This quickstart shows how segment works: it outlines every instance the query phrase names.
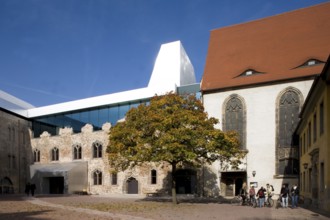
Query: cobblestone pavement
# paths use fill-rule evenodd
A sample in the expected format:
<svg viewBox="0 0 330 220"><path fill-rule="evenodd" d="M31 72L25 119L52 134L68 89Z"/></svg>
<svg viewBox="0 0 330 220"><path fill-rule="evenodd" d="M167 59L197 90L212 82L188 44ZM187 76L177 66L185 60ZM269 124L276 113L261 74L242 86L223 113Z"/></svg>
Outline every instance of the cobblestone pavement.
<svg viewBox="0 0 330 220"><path fill-rule="evenodd" d="M111 220L147 220L151 219L158 220L191 220L224 219L258 219L262 220L267 219L314 219L321 220L330 218L324 215L302 208L293 209L289 208L285 209L265 208L255 208L244 206L233 206L225 201L197 198L179 198L180 203L177 205L172 205L170 198L146 198L139 196L117 196L113 195L105 196L39 196L35 198L15 195L13 196L4 196L0 195L0 219L8 219L12 220L16 219L41 220L59 219L82 220L93 219L102 220L106 219Z"/></svg>

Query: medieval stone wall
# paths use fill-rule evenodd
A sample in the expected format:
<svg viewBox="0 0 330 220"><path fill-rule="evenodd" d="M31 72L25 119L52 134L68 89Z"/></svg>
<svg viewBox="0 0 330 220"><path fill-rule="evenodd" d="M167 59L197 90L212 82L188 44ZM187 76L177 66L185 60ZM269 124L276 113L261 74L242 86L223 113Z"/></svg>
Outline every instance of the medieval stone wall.
<svg viewBox="0 0 330 220"><path fill-rule="evenodd" d="M111 125L107 122L103 126L101 131L93 131L92 125L88 124L82 128L81 133L74 134L71 128L64 128L59 130L59 135L55 136L51 136L49 133L45 132L38 138L31 139L32 151L39 150L40 152L40 162L35 162L39 165L46 164L64 163L76 161L73 156L74 146L80 145L82 149L82 158L77 161L87 161L88 165L88 183L87 192L93 194L99 194L116 193L120 194L127 193L127 181L133 178L137 180L138 184L138 193L143 194L160 191L164 192L168 192L169 183L168 178L170 167L164 164L151 164L117 173L117 184L113 185L111 180L112 176L106 151L107 146L109 142L108 138ZM102 146L102 157L98 158L93 157L93 143L97 143ZM97 170L102 172L102 185L94 185L93 173ZM157 170L157 180L156 184L151 184L151 170ZM59 152L59 156L58 160L52 161L52 150L56 147Z"/></svg>
<svg viewBox="0 0 330 220"><path fill-rule="evenodd" d="M0 110L0 155L0 194L5 193L20 193L24 192L25 185L29 178L29 166L31 162L31 150L29 129L31 125L29 121L10 113Z"/></svg>

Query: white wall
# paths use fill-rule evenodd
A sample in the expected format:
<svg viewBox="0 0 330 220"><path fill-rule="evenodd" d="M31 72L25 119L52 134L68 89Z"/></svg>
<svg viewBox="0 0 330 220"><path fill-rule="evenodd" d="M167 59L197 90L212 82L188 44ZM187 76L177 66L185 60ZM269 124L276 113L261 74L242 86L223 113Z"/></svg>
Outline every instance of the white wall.
<svg viewBox="0 0 330 220"><path fill-rule="evenodd" d="M266 183L274 184L275 190L275 194L279 192L283 179L275 179L275 151L276 129L276 100L281 91L289 87L294 87L300 91L305 99L312 84L313 80L308 80L299 82L287 83L250 88L213 93L204 95L203 98L204 106L210 117L214 117L220 119L219 128L222 128L222 110L224 102L230 95L235 94L239 95L244 99L246 106L246 149L248 150L247 161L247 182L258 182L258 188L263 185L265 188ZM256 170L256 176L252 177L252 170ZM291 180L286 179L285 182L289 182Z"/></svg>

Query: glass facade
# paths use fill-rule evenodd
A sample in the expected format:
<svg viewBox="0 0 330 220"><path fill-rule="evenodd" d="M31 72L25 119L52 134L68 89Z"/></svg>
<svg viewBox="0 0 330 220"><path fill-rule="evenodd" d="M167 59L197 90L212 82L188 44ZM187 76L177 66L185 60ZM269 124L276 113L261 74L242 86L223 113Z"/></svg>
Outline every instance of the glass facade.
<svg viewBox="0 0 330 220"><path fill-rule="evenodd" d="M57 135L60 128L68 127L72 128L74 133L80 133L82 127L86 125L87 123L92 125L95 130L101 130L104 123L109 122L114 126L120 119L124 118L129 109L136 107L141 104L145 104L148 105L150 99L144 99L125 103L119 103L95 108L84 109L76 111L70 112L64 112L35 118L31 119L32 121L32 128L34 133L34 137L39 137L45 130L52 135ZM178 87L177 92L179 94L196 94L197 99L201 97L200 92L200 84L193 84L188 86Z"/></svg>

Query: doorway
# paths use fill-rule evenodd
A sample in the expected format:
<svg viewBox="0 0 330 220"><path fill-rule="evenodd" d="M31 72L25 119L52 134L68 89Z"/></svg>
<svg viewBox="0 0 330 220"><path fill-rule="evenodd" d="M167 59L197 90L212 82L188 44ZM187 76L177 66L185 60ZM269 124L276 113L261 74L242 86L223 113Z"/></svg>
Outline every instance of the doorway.
<svg viewBox="0 0 330 220"><path fill-rule="evenodd" d="M49 193L52 194L63 194L64 192L64 177L50 177L48 178L49 180Z"/></svg>
<svg viewBox="0 0 330 220"><path fill-rule="evenodd" d="M126 181L127 187L127 193L130 194L138 194L138 182L135 178L131 177Z"/></svg>
<svg viewBox="0 0 330 220"><path fill-rule="evenodd" d="M188 169L180 169L182 170L177 170L175 174L176 182L176 190L177 194L192 194L196 193L196 188L197 176L196 171Z"/></svg>
<svg viewBox="0 0 330 220"><path fill-rule="evenodd" d="M222 172L221 175L221 180L222 190L221 195L226 196L234 196L239 194L240 190L242 187L244 182L246 182L247 177L246 172Z"/></svg>

